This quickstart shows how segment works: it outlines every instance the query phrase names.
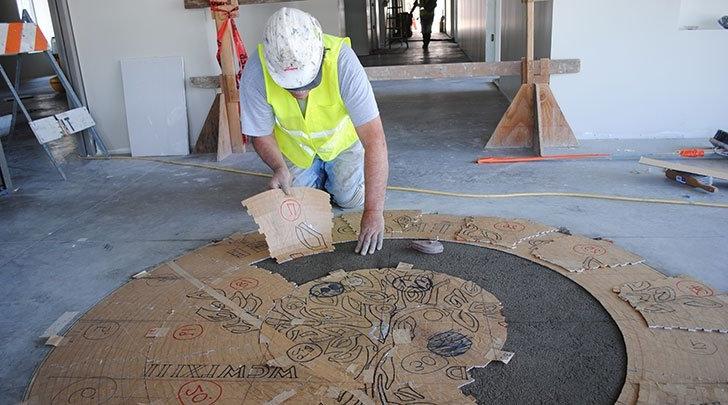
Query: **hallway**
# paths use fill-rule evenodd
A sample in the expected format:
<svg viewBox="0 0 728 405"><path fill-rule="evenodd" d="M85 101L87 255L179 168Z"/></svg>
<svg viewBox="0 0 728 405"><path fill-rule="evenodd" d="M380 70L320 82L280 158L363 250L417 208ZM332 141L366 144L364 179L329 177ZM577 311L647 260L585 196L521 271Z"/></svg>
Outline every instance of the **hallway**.
<svg viewBox="0 0 728 405"><path fill-rule="evenodd" d="M359 58L363 66L417 65L422 64L455 63L471 62L470 58L465 54L458 44L445 34L441 33L433 33L432 38L427 51L422 48L422 35L417 31L409 41L409 49L405 44L393 43L391 49L387 48L375 51L373 54L361 56Z"/></svg>

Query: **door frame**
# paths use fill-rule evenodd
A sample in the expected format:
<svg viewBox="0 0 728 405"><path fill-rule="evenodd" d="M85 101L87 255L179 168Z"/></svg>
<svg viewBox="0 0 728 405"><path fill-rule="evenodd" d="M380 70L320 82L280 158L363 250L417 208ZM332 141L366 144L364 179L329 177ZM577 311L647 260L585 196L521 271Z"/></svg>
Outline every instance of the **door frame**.
<svg viewBox="0 0 728 405"><path fill-rule="evenodd" d="M55 33L56 43L61 67L77 94L82 104L87 106L87 101L81 68L78 56L78 52L74 35L72 21L68 4L68 0L47 0ZM96 148L91 136L87 131L83 131L82 136L83 142L78 142L79 152L82 156L88 156L96 154Z"/></svg>

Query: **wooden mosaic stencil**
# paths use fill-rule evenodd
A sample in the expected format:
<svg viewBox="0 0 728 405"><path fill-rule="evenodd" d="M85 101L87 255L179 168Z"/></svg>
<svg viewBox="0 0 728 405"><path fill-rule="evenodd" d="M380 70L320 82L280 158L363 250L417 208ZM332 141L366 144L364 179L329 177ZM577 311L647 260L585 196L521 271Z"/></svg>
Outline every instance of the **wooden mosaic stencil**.
<svg viewBox="0 0 728 405"><path fill-rule="evenodd" d="M402 267L395 269L374 269L349 272L338 271L300 286L293 294L278 301L263 325L260 336L265 336L272 366L282 367L296 366L298 375L324 380L336 387L365 386L368 398L418 398L418 403L466 403L467 399L458 388L473 381L467 371L474 367L484 367L491 361L508 359L501 351L506 339L506 325L498 299L474 283L444 274ZM320 316L327 316L326 322L321 321Z"/></svg>
<svg viewBox="0 0 728 405"><path fill-rule="evenodd" d="M636 309L643 316L650 328L673 329L683 329L691 331L712 331L728 333L728 296L716 294L713 289L706 285L694 280L686 278L665 278L657 280L626 283L614 288L614 292L619 293L619 297L626 301Z"/></svg>
<svg viewBox="0 0 728 405"><path fill-rule="evenodd" d="M453 240L458 231L462 228L464 221L462 216L445 215L435 214L424 214L416 221L411 222L405 227L404 231L408 236L419 239L444 240Z"/></svg>
<svg viewBox="0 0 728 405"><path fill-rule="evenodd" d="M492 244L509 248L514 248L519 244L529 239L557 231L557 229L552 227L542 225L531 221L520 219L508 219L493 217L467 217L463 225L455 237L459 241L482 244Z"/></svg>
<svg viewBox="0 0 728 405"><path fill-rule="evenodd" d="M418 222L422 216L421 210L393 210L384 212L385 228L385 237L394 239L401 238L411 238L417 236L411 236L417 233L416 230L411 230L412 225ZM362 212L351 212L342 215L343 219L347 222L358 236L361 231L361 224Z"/></svg>
<svg viewBox="0 0 728 405"><path fill-rule="evenodd" d="M352 228L346 220L342 216L338 216L333 219L333 225L332 232L333 242L338 243L356 241L358 237L356 232Z"/></svg>
<svg viewBox="0 0 728 405"><path fill-rule="evenodd" d="M639 397L637 403L639 405L687 404L723 404L728 403L728 383L718 384L684 384L658 383L647 381L639 382Z"/></svg>
<svg viewBox="0 0 728 405"><path fill-rule="evenodd" d="M291 189L291 195L287 196L279 189L268 191L249 198L242 202L259 227L261 233L265 234L271 256L275 258L279 264L296 258L334 250L332 238L332 221L333 217L329 194L320 190L304 187Z"/></svg>
<svg viewBox="0 0 728 405"><path fill-rule="evenodd" d="M636 255L623 250L606 241L601 241L575 236L568 236L556 239L550 243L541 245L533 250L533 255L538 258L561 267L571 272L581 272L587 270L593 270L601 268L626 266L626 265L642 263L644 259Z"/></svg>

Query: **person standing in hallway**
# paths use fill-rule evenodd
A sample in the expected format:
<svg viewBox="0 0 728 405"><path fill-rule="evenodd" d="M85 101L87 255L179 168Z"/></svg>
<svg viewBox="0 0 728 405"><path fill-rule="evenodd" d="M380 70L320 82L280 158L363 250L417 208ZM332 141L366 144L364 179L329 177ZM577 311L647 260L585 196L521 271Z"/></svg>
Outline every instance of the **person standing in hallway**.
<svg viewBox="0 0 728 405"><path fill-rule="evenodd" d="M416 0L411 10L410 14L412 14L417 7L420 6L420 20L423 39L423 49L427 50L431 39L432 26L433 24L435 14L435 10L437 6L437 0Z"/></svg>

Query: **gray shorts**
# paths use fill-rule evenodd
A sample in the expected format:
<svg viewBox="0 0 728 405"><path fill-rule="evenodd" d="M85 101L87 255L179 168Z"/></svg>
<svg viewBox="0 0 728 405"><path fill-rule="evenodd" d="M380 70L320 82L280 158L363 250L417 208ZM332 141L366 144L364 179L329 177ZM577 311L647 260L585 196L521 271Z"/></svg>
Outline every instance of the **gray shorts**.
<svg viewBox="0 0 728 405"><path fill-rule="evenodd" d="M364 148L359 140L353 145L331 161L325 162L316 156L311 166L306 169L302 169L288 162L289 169L293 178L293 187L310 187L324 190L331 194L333 202L342 208L353 208L362 206L364 202Z"/></svg>

